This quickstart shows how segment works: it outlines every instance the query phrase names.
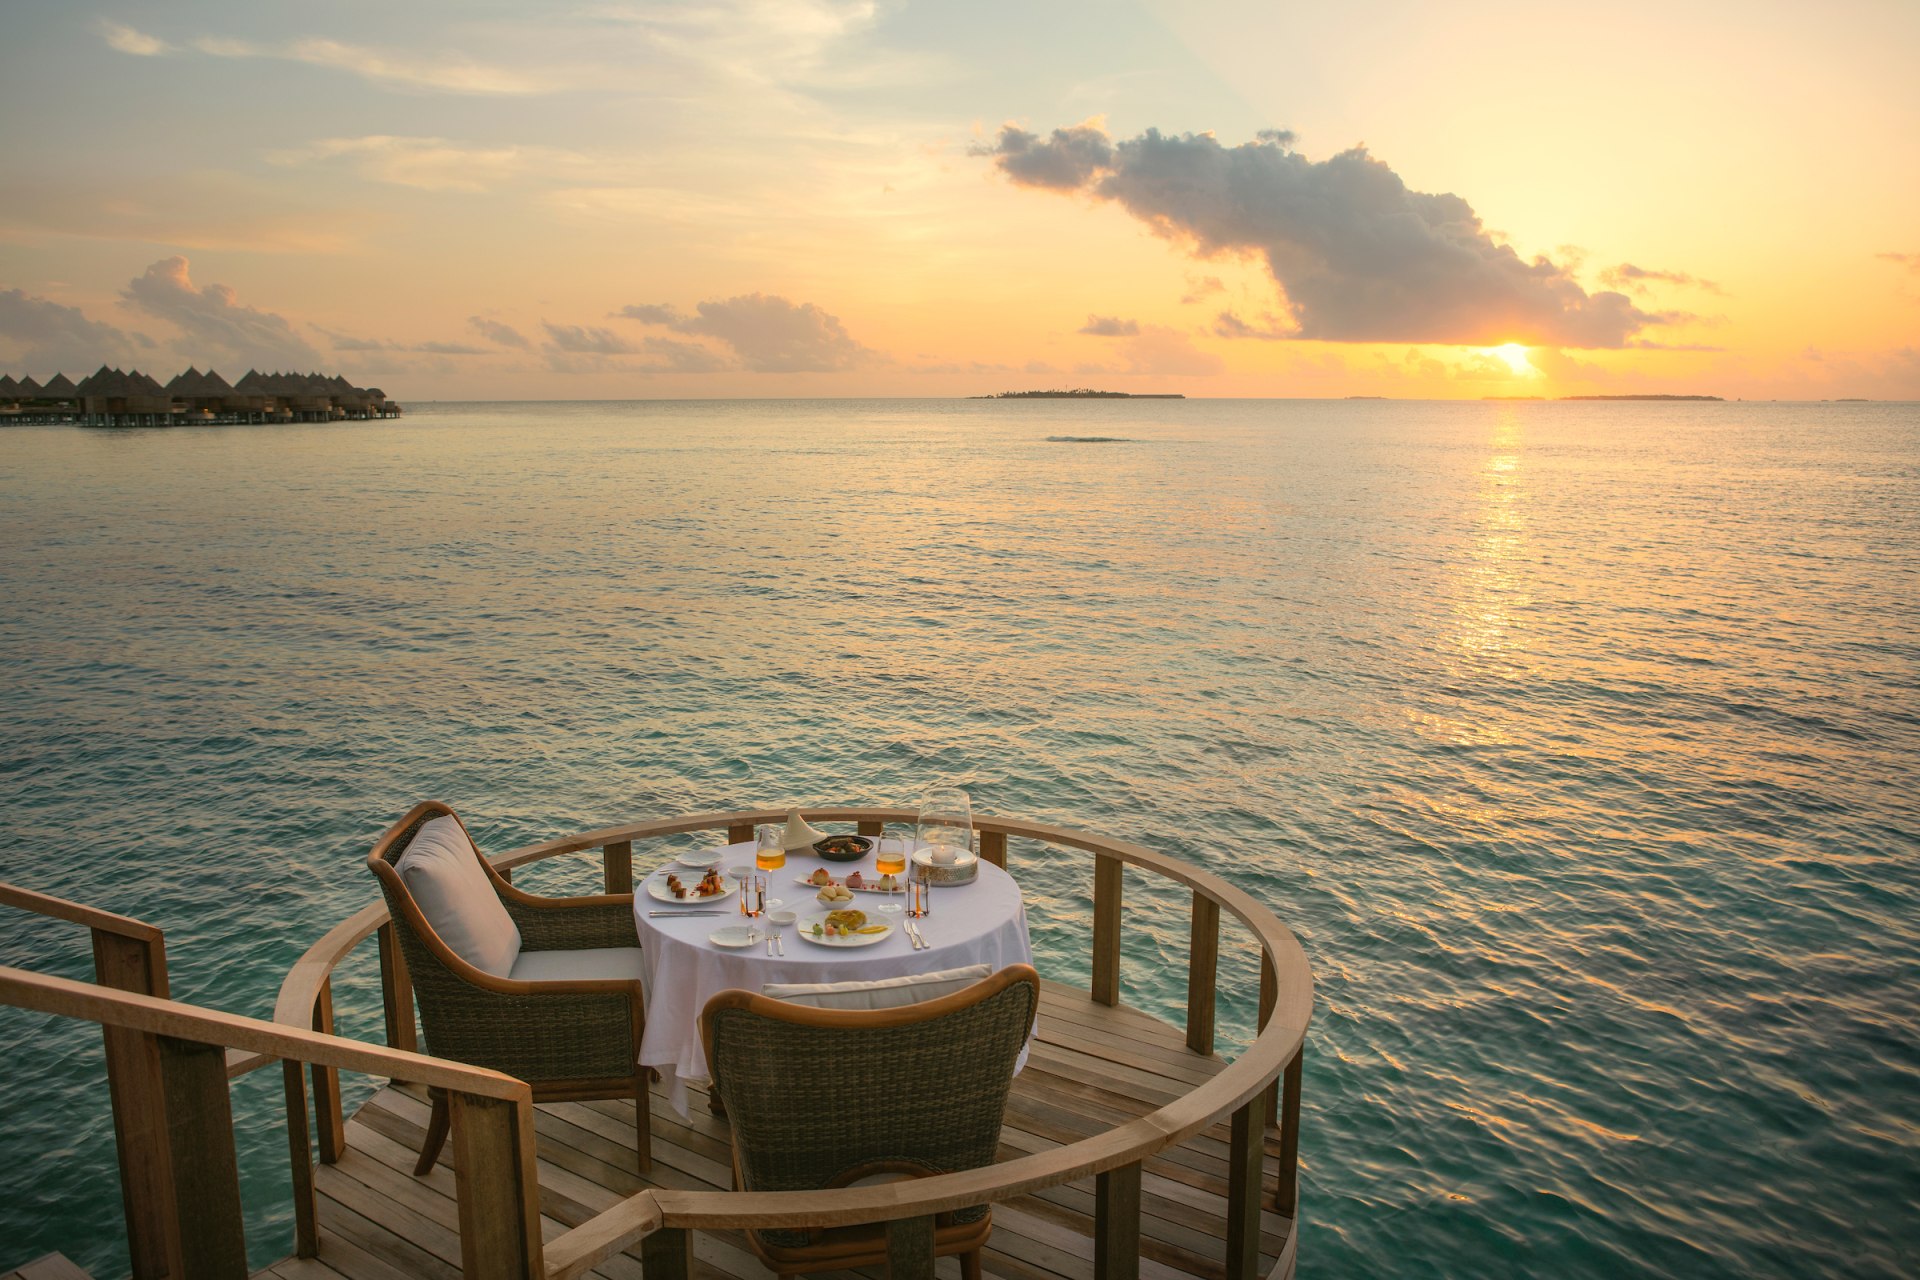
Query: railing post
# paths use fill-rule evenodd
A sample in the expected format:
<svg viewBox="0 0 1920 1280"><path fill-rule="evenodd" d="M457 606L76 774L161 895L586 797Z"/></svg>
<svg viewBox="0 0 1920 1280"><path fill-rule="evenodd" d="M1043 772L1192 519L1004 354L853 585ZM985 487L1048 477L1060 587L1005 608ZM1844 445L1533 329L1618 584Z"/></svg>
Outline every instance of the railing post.
<svg viewBox="0 0 1920 1280"><path fill-rule="evenodd" d="M645 1280L691 1280L693 1273L693 1257L690 1231L677 1228L663 1228L643 1238L641 1242L642 1269Z"/></svg>
<svg viewBox="0 0 1920 1280"><path fill-rule="evenodd" d="M1192 922L1191 926L1186 1033L1187 1047L1197 1054L1209 1056L1215 1051L1215 1036L1217 963L1219 944L1219 904L1200 891L1195 889L1192 896Z"/></svg>
<svg viewBox="0 0 1920 1280"><path fill-rule="evenodd" d="M1257 1022L1257 1031L1264 1031L1270 1021L1278 1000L1278 985L1277 976L1272 959L1262 947ZM1279 1100L1279 1082L1276 1080L1268 1086L1266 1113L1270 1123L1276 1123L1280 1113Z"/></svg>
<svg viewBox="0 0 1920 1280"><path fill-rule="evenodd" d="M307 1104L306 1081L302 1063L293 1059L284 1059L283 1069L295 1216L296 1256L305 1258L318 1256L317 1204Z"/></svg>
<svg viewBox="0 0 1920 1280"><path fill-rule="evenodd" d="M164 1102L155 1038L129 1029L106 1026L102 1028L132 1276L142 1280L180 1274L177 1203L168 1176L169 1155ZM163 940L145 941L95 928L91 932L96 981L102 986L162 997L169 995Z"/></svg>
<svg viewBox="0 0 1920 1280"><path fill-rule="evenodd" d="M628 894L633 892L632 859L632 841L610 842L603 847L605 891L609 894Z"/></svg>
<svg viewBox="0 0 1920 1280"><path fill-rule="evenodd" d="M886 1225L887 1251L887 1274L890 1280L933 1280L935 1273L934 1240L934 1219L930 1216L891 1220Z"/></svg>
<svg viewBox="0 0 1920 1280"><path fill-rule="evenodd" d="M1138 1280L1140 1254L1141 1164L1136 1162L1098 1174L1096 1178L1094 1257L1094 1280Z"/></svg>
<svg viewBox="0 0 1920 1280"><path fill-rule="evenodd" d="M344 1120L338 1070L315 1062L311 1068L318 1157L321 1164L335 1164L345 1149ZM330 976L321 982L316 996L312 1022L313 1029L323 1034L333 1035L334 1021Z"/></svg>
<svg viewBox="0 0 1920 1280"><path fill-rule="evenodd" d="M1091 998L1096 1002L1112 1006L1119 1003L1119 972L1122 895L1122 863L1117 857L1096 853Z"/></svg>
<svg viewBox="0 0 1920 1280"><path fill-rule="evenodd" d="M529 1096L513 1102L449 1090L462 1266L465 1280L545 1280L535 1161L533 1108Z"/></svg>
<svg viewBox="0 0 1920 1280"><path fill-rule="evenodd" d="M884 824L876 820L860 820L856 827L857 834L864 836L877 838L881 835Z"/></svg>
<svg viewBox="0 0 1920 1280"><path fill-rule="evenodd" d="M1007 837L1004 832L982 830L980 834L980 847L979 856L984 860L1004 870L1006 865Z"/></svg>
<svg viewBox="0 0 1920 1280"><path fill-rule="evenodd" d="M1283 1075L1284 1084L1280 1121L1281 1146L1278 1158L1278 1174L1273 1206L1275 1211L1291 1217L1297 1216L1298 1186L1298 1157L1304 1045L1286 1065Z"/></svg>
<svg viewBox="0 0 1920 1280"><path fill-rule="evenodd" d="M387 1042L391 1047L412 1052L417 1050L417 1029L409 971L395 925L391 920L379 927L377 935Z"/></svg>
<svg viewBox="0 0 1920 1280"><path fill-rule="evenodd" d="M736 824L729 827L727 831L728 844L736 844L750 842L756 839L756 833L754 825L750 824Z"/></svg>
<svg viewBox="0 0 1920 1280"><path fill-rule="evenodd" d="M1228 1280L1251 1280L1258 1275L1263 1189L1263 1168L1267 1091L1262 1089L1232 1114L1230 1128L1229 1176L1225 1260Z"/></svg>
<svg viewBox="0 0 1920 1280"><path fill-rule="evenodd" d="M171 1180L179 1213L180 1277L244 1280L249 1276L224 1046L153 1035L163 1087Z"/></svg>

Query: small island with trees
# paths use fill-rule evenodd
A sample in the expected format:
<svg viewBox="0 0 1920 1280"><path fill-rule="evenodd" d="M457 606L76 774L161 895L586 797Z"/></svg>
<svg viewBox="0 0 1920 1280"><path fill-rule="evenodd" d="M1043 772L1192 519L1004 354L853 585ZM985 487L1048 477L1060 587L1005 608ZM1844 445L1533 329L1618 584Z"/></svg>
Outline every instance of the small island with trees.
<svg viewBox="0 0 1920 1280"><path fill-rule="evenodd" d="M975 399L1050 399L1073 398L1101 399L1120 398L1161 399L1186 399L1182 393L1133 393L1080 388L1074 389L1032 390L1026 391L1006 391L992 395L969 397Z"/></svg>

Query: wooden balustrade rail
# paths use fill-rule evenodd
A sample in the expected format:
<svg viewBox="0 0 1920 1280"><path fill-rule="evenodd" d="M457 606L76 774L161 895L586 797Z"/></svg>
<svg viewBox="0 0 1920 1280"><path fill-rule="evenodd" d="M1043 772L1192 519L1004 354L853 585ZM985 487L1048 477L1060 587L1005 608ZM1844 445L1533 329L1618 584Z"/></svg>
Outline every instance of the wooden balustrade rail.
<svg viewBox="0 0 1920 1280"><path fill-rule="evenodd" d="M1111 1262L1099 1274L1121 1276L1137 1265L1141 1161L1227 1116L1233 1137L1228 1275L1250 1276L1262 1206L1293 1216L1296 1202L1301 1048L1312 1005L1312 977L1298 941L1260 902L1210 873L1137 845L1047 825L982 816L975 819L982 857L1005 868L1011 836L1094 854L1094 906L1091 999L1115 1005L1120 991L1123 869L1130 866L1162 876L1192 891L1193 913L1187 1004L1187 1043L1197 1054L1213 1053L1221 911L1251 931L1262 952L1258 1035L1247 1051L1205 1085L1144 1117L1065 1147L974 1170L880 1187L776 1194L645 1190L547 1243L544 1253L548 1280L577 1276L638 1243L649 1268L670 1276L689 1259L688 1231L891 1222L904 1250L920 1235L916 1224L938 1213L1092 1176L1096 1178L1096 1252ZM411 993L384 905L376 902L330 929L289 971L276 1005L275 1021L304 1026L313 1017L334 969L362 941L378 932L389 1043L411 1047L415 1037ZM699 831L724 830L730 843L751 839L756 824L785 820L785 810L698 814L607 828L514 849L490 859L503 872L550 858L599 849L608 892L632 891L634 842ZM809 822L854 822L869 835L886 822L912 822L914 810L841 806L805 811ZM1263 1191L1262 1134L1278 1126L1282 1151L1272 1196Z"/></svg>

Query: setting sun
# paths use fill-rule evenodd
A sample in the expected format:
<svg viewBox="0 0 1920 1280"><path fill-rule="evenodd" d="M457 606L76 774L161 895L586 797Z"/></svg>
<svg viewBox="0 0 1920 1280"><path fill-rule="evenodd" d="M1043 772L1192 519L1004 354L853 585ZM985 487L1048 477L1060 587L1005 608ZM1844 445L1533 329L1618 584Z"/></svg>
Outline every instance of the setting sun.
<svg viewBox="0 0 1920 1280"><path fill-rule="evenodd" d="M1525 376L1538 372L1528 360L1526 348L1518 343L1508 343L1492 349L1490 353L1504 361L1516 376Z"/></svg>

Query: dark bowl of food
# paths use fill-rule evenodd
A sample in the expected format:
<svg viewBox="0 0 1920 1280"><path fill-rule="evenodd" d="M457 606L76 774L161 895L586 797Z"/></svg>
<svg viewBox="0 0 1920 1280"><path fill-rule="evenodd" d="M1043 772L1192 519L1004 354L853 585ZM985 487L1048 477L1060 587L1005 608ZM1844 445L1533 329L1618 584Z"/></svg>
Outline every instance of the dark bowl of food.
<svg viewBox="0 0 1920 1280"><path fill-rule="evenodd" d="M816 842L812 846L815 853L824 860L839 862L848 862L860 859L873 849L874 843L870 838L856 835L833 835Z"/></svg>

